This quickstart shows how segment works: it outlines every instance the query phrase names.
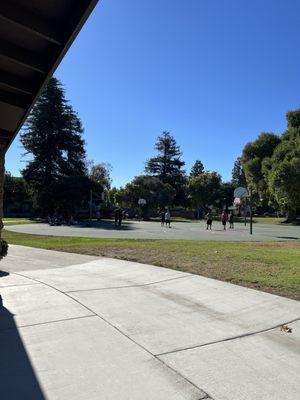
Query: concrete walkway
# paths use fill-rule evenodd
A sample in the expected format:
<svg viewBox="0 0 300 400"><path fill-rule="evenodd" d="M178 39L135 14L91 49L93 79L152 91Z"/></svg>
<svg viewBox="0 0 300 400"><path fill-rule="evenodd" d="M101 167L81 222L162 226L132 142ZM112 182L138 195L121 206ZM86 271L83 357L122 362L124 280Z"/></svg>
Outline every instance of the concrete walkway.
<svg viewBox="0 0 300 400"><path fill-rule="evenodd" d="M0 342L1 400L42 400L197 400L204 399L227 400L294 400L300 395L300 302L202 277L162 268L130 262L14 246L10 246L9 256L1 264L0 287L3 303L0 313ZM293 333L284 333L277 327L286 322L293 328Z"/></svg>
<svg viewBox="0 0 300 400"><path fill-rule="evenodd" d="M100 222L94 222L92 227L88 227L79 225L75 226L50 226L47 224L31 224L11 226L6 227L7 230L11 230L17 232L44 235L84 237L105 238L153 239L202 240L241 241L269 241L300 240L300 230L299 226L292 226L269 224L253 224L253 235L249 235L249 223L246 227L241 223L236 223L234 230L227 229L225 232L220 222L214 222L213 227L211 231L206 230L206 226L204 221L198 222L173 222L171 229L160 226L160 222L129 221L125 221L122 226L115 228L113 221L102 221Z"/></svg>

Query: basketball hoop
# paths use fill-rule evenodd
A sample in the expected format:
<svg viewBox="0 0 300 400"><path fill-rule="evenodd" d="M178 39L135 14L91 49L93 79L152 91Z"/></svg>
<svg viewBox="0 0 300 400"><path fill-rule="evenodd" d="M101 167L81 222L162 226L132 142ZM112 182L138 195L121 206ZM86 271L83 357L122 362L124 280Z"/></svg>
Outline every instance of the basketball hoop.
<svg viewBox="0 0 300 400"><path fill-rule="evenodd" d="M236 198L240 198L240 199L249 197L248 191L246 188L242 187L239 187L234 190L234 195Z"/></svg>
<svg viewBox="0 0 300 400"><path fill-rule="evenodd" d="M138 200L138 205L141 206L147 205L145 204L147 203L145 199L141 198Z"/></svg>

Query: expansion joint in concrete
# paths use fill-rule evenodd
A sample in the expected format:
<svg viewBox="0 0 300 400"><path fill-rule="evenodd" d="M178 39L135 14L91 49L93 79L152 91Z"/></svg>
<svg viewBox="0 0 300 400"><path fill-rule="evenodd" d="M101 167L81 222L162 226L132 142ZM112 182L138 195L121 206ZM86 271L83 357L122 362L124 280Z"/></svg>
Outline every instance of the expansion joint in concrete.
<svg viewBox="0 0 300 400"><path fill-rule="evenodd" d="M239 339L241 339L256 335L265 333L279 328L283 325L287 325L296 322L300 320L300 317L295 319L283 322L274 326L260 330L255 331L231 337L210 342L197 345L190 346L177 349L171 350L167 352L156 354L157 357L163 356L176 353L190 350L198 348L205 347L221 343L232 341Z"/></svg>
<svg viewBox="0 0 300 400"><path fill-rule="evenodd" d="M8 285L2 286L0 288L0 290L6 288L17 287L30 286L37 285L40 283L36 282L31 283L17 284L15 284Z"/></svg>
<svg viewBox="0 0 300 400"><path fill-rule="evenodd" d="M49 287L55 290L76 302L94 315L90 315L90 317L97 317L117 331L123 336L142 349L149 354L159 362L165 365L169 369L175 373L191 385L201 392L203 392L204 397L200 397L199 400L212 399L211 397L200 388L175 369L170 366L158 357L145 347L133 339L116 326L96 312L84 304L67 293L60 290L51 285L34 278L30 278L39 283ZM27 276L19 273L14 274L25 277ZM172 279L177 279L186 277L189 275L183 276L185 277L171 278Z"/></svg>
<svg viewBox="0 0 300 400"><path fill-rule="evenodd" d="M110 290L132 288L145 287L154 285L166 282L187 278L192 278L196 277L196 275L188 274L187 275L178 277L170 278L162 280L152 282L143 284L128 285L120 286L116 286L99 288L87 289L83 289L67 291L63 292L63 293L67 294L71 293L84 292L99 291Z"/></svg>
<svg viewBox="0 0 300 400"><path fill-rule="evenodd" d="M52 324L62 322L74 320L82 319L86 318L97 317L97 315L93 313L93 314L82 316L67 318L49 321L42 322L30 324L13 326L0 329L0 333L1 332L9 330L13 330L23 328L21 329L25 328L37 326Z"/></svg>

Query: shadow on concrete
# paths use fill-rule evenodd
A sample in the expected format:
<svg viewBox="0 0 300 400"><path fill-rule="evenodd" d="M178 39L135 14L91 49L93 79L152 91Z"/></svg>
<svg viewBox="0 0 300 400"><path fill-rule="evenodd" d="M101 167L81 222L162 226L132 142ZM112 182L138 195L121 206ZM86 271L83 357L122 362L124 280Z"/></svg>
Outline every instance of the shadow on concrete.
<svg viewBox="0 0 300 400"><path fill-rule="evenodd" d="M1 298L0 300L0 398L4 400L46 400L32 366L30 360L16 326L12 313L2 305Z"/></svg>
<svg viewBox="0 0 300 400"><path fill-rule="evenodd" d="M282 239L295 240L299 240L300 238L298 237L283 236L279 237L278 236L275 238Z"/></svg>
<svg viewBox="0 0 300 400"><path fill-rule="evenodd" d="M91 224L85 223L81 223L77 225L72 225L72 228L94 228L99 229L106 230L123 231L134 230L137 228L133 225L125 221L124 220L121 226L115 226L115 222L112 220L103 220L101 221L94 221L93 220Z"/></svg>

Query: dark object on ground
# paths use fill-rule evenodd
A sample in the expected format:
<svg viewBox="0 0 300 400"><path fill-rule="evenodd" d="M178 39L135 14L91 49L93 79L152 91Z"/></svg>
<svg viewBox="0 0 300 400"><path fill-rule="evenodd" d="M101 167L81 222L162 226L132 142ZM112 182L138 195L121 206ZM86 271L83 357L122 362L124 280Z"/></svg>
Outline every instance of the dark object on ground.
<svg viewBox="0 0 300 400"><path fill-rule="evenodd" d="M61 217L57 216L52 216L54 217L48 217L48 222L50 226L58 226L62 225L62 221Z"/></svg>
<svg viewBox="0 0 300 400"><path fill-rule="evenodd" d="M0 260L7 255L8 249L8 244L4 239L0 239Z"/></svg>
<svg viewBox="0 0 300 400"><path fill-rule="evenodd" d="M283 325L280 327L280 331L282 331L288 333L292 333L292 328L287 325Z"/></svg>

